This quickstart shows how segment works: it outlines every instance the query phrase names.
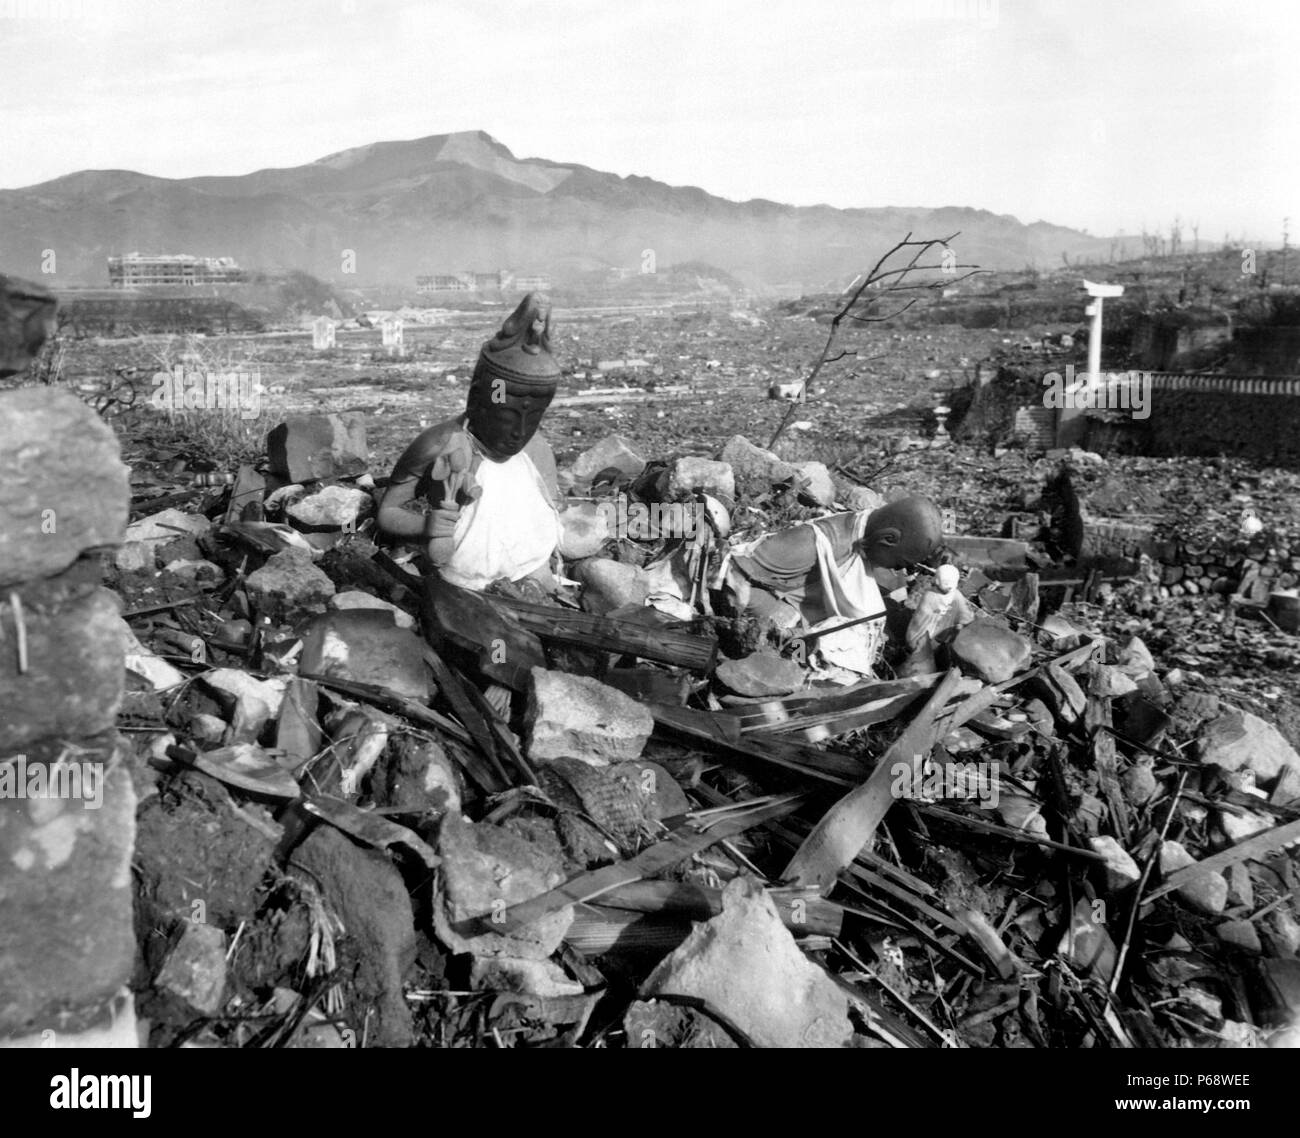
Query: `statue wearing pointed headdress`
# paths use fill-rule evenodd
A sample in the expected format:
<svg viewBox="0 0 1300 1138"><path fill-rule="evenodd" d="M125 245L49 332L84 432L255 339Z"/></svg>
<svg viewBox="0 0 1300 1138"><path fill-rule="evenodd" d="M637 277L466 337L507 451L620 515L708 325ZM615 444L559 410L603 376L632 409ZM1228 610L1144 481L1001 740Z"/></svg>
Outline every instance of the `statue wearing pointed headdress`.
<svg viewBox="0 0 1300 1138"><path fill-rule="evenodd" d="M533 293L526 295L495 337L483 345L472 377L465 414L426 429L402 454L394 469L377 518L380 530L394 538L421 541L429 560L446 580L466 588L481 589L501 578L516 581L531 576L549 582L549 566L559 539L555 459L550 447L536 431L557 387L561 370L549 347L549 307Z"/></svg>

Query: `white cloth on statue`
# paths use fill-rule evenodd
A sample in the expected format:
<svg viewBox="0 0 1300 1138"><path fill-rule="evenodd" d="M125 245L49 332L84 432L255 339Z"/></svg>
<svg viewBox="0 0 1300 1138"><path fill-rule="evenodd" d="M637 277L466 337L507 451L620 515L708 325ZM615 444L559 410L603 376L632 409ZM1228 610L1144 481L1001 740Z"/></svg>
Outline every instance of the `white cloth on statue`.
<svg viewBox="0 0 1300 1138"><path fill-rule="evenodd" d="M881 614L880 619L866 621L821 637L816 641L817 649L826 662L866 676L874 676L874 664L884 638L884 604L879 585L856 548L866 524L868 513L863 511L855 526L853 550L843 562L836 562L832 544L822 528L813 524L824 605L829 615L808 629L809 634L865 616Z"/></svg>
<svg viewBox="0 0 1300 1138"><path fill-rule="evenodd" d="M528 454L522 452L502 462L483 460L475 469L475 481L482 491L478 499L462 507L453 535L453 553L440 572L449 583L477 591L503 577L514 582L549 564L561 536L559 517L546 484Z"/></svg>

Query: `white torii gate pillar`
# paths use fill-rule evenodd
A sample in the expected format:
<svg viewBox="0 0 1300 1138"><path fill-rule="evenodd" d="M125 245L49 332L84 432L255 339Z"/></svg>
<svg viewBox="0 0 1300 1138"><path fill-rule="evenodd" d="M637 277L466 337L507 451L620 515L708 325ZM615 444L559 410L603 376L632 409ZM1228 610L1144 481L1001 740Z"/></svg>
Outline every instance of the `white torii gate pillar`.
<svg viewBox="0 0 1300 1138"><path fill-rule="evenodd" d="M1104 299L1120 297L1125 289L1120 285L1098 284L1085 279L1083 283L1087 294L1093 299L1084 312L1091 317L1089 339L1087 372L1076 380L1073 390L1095 392L1102 384L1101 357L1103 308ZM1086 435L1085 409L1093 404L1091 399L1081 399L1058 411L1056 438L1058 448L1081 445Z"/></svg>

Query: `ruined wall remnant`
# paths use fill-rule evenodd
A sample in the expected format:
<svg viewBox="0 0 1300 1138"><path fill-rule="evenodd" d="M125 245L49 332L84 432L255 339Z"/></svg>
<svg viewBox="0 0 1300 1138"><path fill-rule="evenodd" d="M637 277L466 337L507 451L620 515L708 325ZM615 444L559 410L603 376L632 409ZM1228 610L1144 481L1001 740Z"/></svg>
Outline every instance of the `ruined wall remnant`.
<svg viewBox="0 0 1300 1138"><path fill-rule="evenodd" d="M114 729L123 689L125 627L112 594L102 588L96 548L120 542L129 508L129 476L113 432L85 405L64 390L29 388L0 393L0 1046L136 1045L133 1005L126 987L135 959L131 875L136 803L127 761L128 745ZM18 371L42 343L55 309L45 291L0 278L0 361L6 371Z"/></svg>

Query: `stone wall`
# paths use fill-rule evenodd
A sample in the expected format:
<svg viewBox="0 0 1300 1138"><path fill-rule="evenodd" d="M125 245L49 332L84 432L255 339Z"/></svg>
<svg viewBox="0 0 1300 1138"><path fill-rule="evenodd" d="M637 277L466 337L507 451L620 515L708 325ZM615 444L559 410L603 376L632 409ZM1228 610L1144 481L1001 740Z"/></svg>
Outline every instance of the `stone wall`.
<svg viewBox="0 0 1300 1138"><path fill-rule="evenodd" d="M120 543L129 508L129 477L113 432L86 406L64 390L27 388L0 393L0 1046L136 1046L133 1003L127 987L135 961L131 876L136 804L126 743L114 727L123 692L125 628L114 595L101 587L98 548ZM13 361L33 350L29 323L0 318L0 354Z"/></svg>
<svg viewBox="0 0 1300 1138"><path fill-rule="evenodd" d="M1280 390L1276 395L1265 390L1249 391L1175 389L1153 388L1151 416L1144 425L1145 452L1154 455L1220 455L1247 458L1269 465L1300 467L1300 395Z"/></svg>

